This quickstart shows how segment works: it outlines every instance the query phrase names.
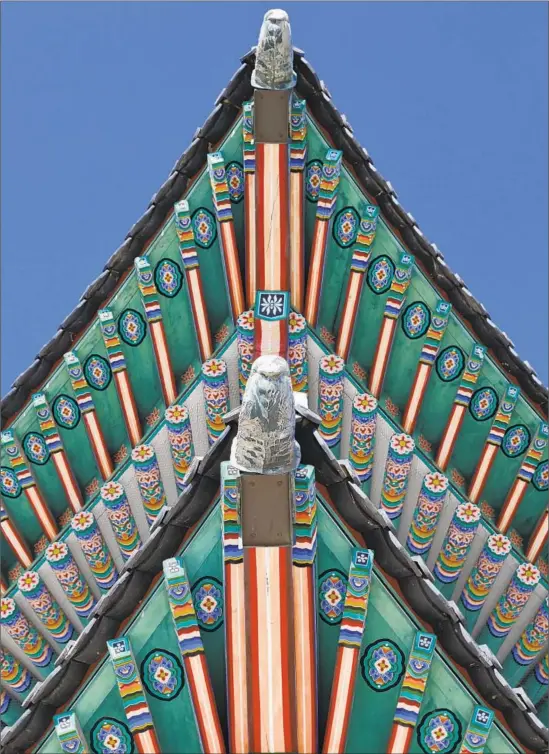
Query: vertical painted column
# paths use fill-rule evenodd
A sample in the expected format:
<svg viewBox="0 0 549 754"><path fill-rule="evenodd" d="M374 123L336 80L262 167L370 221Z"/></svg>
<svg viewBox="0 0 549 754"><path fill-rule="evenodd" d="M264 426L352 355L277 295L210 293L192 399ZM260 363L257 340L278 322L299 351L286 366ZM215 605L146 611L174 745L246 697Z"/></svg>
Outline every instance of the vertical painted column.
<svg viewBox="0 0 549 754"><path fill-rule="evenodd" d="M416 425L433 367L439 351L441 342L445 334L451 310L451 305L443 299L438 299L425 339L403 417L402 425L405 432L412 434Z"/></svg>
<svg viewBox="0 0 549 754"><path fill-rule="evenodd" d="M114 534L124 560L128 560L141 546L141 540L137 526L123 487L120 483L111 481L102 487L100 493L102 502L105 506Z"/></svg>
<svg viewBox="0 0 549 754"><path fill-rule="evenodd" d="M442 471L446 470L450 460L468 407L483 365L486 348L477 343L473 347L460 381L450 414L438 448L436 463Z"/></svg>
<svg viewBox="0 0 549 754"><path fill-rule="evenodd" d="M64 612L53 597L37 572L27 571L18 578L18 588L30 605L35 615L58 643L65 644L73 637L74 629Z"/></svg>
<svg viewBox="0 0 549 754"><path fill-rule="evenodd" d="M307 152L307 129L306 102L297 98L294 92L291 99L290 126L290 209L289 217L290 231L290 272L291 306L298 311L303 311L304 291L305 256L304 219L304 174Z"/></svg>
<svg viewBox="0 0 549 754"><path fill-rule="evenodd" d="M194 455L194 450L192 433L188 409L183 404L175 404L166 409L165 416L167 431L174 468L176 484L179 491L185 490L185 479Z"/></svg>
<svg viewBox="0 0 549 754"><path fill-rule="evenodd" d="M530 537L526 553L526 559L531 562L535 562L543 551L546 549L549 529L549 513L546 509L542 514L535 528Z"/></svg>
<svg viewBox="0 0 549 754"><path fill-rule="evenodd" d="M519 388L512 385L508 385L506 392L500 403L478 463L470 483L468 494L469 499L475 503L479 500L502 442L505 432L510 421L520 393Z"/></svg>
<svg viewBox="0 0 549 754"><path fill-rule="evenodd" d="M426 560L433 541L443 507L449 483L447 478L438 472L426 473L423 479L410 527L406 541L406 549L413 555L420 555Z"/></svg>
<svg viewBox="0 0 549 754"><path fill-rule="evenodd" d="M523 688L533 703L537 705L548 692L549 680L549 655L545 654L536 665L532 673L530 673L523 684Z"/></svg>
<svg viewBox="0 0 549 754"><path fill-rule="evenodd" d="M342 151L329 149L323 164L314 231L309 266L304 315L310 327L314 328L317 322L321 293L325 259L329 232L337 199L342 161Z"/></svg>
<svg viewBox="0 0 549 754"><path fill-rule="evenodd" d="M25 699L34 687L36 682L31 672L23 665L8 651L1 647L0 650L0 676L3 683L14 692L23 700Z"/></svg>
<svg viewBox="0 0 549 754"><path fill-rule="evenodd" d="M217 218L227 280L233 322L235 322L239 314L246 309L239 264L237 243L226 175L224 159L221 151L208 154L208 166L214 206Z"/></svg>
<svg viewBox="0 0 549 754"><path fill-rule="evenodd" d="M351 420L351 431L349 457L352 466L365 490L371 479L374 463L375 438L377 410L378 404L376 399L368 393L363 393L355 396L353 400Z"/></svg>
<svg viewBox="0 0 549 754"><path fill-rule="evenodd" d="M213 347L198 257L195 242L188 202L183 200L174 205L174 215L176 231L178 236L180 253L187 281L192 312L199 346L201 361L208 359L213 354Z"/></svg>
<svg viewBox="0 0 549 754"><path fill-rule="evenodd" d="M52 668L56 656L52 648L45 639L29 621L21 611L13 599L8 597L2 597L0 601L0 623L7 633L22 650L32 663L44 673L49 672Z"/></svg>
<svg viewBox="0 0 549 754"><path fill-rule="evenodd" d="M287 360L288 341L289 291L270 291L257 289L256 294L256 304L254 314L254 359L264 355L278 355Z"/></svg>
<svg viewBox="0 0 549 754"><path fill-rule="evenodd" d="M492 651L496 653L518 618L540 579L539 570L533 565L529 563L524 563L519 565L505 592L501 596L476 640L478 644L487 644Z"/></svg>
<svg viewBox="0 0 549 754"><path fill-rule="evenodd" d="M317 751L318 744L317 677L316 591L316 569L317 523L315 471L313 466L301 466L295 473L295 511L292 577L294 601L294 624L296 684L297 753L304 754Z"/></svg>
<svg viewBox="0 0 549 754"><path fill-rule="evenodd" d="M254 311L246 311L239 315L236 325L237 335L238 370L239 382L239 394L241 402L254 358Z"/></svg>
<svg viewBox="0 0 549 754"><path fill-rule="evenodd" d="M414 438L404 433L395 433L390 439L382 486L380 507L385 511L390 519L398 519L401 515L405 499L415 446Z"/></svg>
<svg viewBox="0 0 549 754"><path fill-rule="evenodd" d="M256 270L256 206L255 161L255 146L253 129L254 121L254 101L243 102L243 147L245 220L245 232L246 290L246 300L248 308L253 308L255 301L257 271Z"/></svg>
<svg viewBox="0 0 549 754"><path fill-rule="evenodd" d="M540 462L544 448L546 447L549 434L549 425L545 422L541 422L534 438L528 450L502 508L497 523L497 529L505 534L508 530Z"/></svg>
<svg viewBox="0 0 549 754"><path fill-rule="evenodd" d="M466 730L459 750L459 754L484 754L485 747L494 719L494 711L479 705L475 705L472 715Z"/></svg>
<svg viewBox="0 0 549 754"><path fill-rule="evenodd" d="M432 634L417 632L409 657L397 704L386 754L408 754L413 733L417 723L427 683L436 643L436 636Z"/></svg>
<svg viewBox="0 0 549 754"><path fill-rule="evenodd" d="M521 635L503 663L503 675L513 687L518 686L527 673L529 668L533 663L547 642L549 635L549 597L546 597L535 615Z"/></svg>
<svg viewBox="0 0 549 754"><path fill-rule="evenodd" d="M378 399L381 394L388 365L398 318L406 299L406 295L412 275L414 266L414 259L410 254L402 253L396 268L386 302L383 318L369 378L369 389L372 395Z"/></svg>
<svg viewBox="0 0 549 754"><path fill-rule="evenodd" d="M139 754L162 754L157 737L151 713L147 702L138 667L133 654L129 640L123 636L106 642L127 721Z"/></svg>
<svg viewBox="0 0 549 754"><path fill-rule="evenodd" d="M142 444L133 449L131 456L142 501L148 523L151 527L161 510L167 503L167 500L160 472L160 469L153 446Z"/></svg>
<svg viewBox="0 0 549 754"><path fill-rule="evenodd" d="M367 269L371 254L371 249L375 239L379 207L367 204L365 208L365 216L361 218L357 236L352 253L351 266L344 300L344 305L335 350L337 354L346 360L350 350L355 324L363 286L365 273Z"/></svg>
<svg viewBox="0 0 549 754"><path fill-rule="evenodd" d="M225 425L222 417L229 411L229 389L226 363L220 359L213 358L206 361L202 367L203 392L205 401L207 430L209 443L212 446L225 429Z"/></svg>
<svg viewBox="0 0 549 754"><path fill-rule="evenodd" d="M194 608L191 590L181 558L171 558L163 562L164 579L175 630L186 675L203 751L207 754L219 754L225 752L225 745L214 697L204 649Z"/></svg>
<svg viewBox="0 0 549 754"><path fill-rule="evenodd" d="M95 405L84 376L81 364L75 352L70 351L63 355L64 361L78 405L84 420L84 424L91 448L99 470L104 480L110 477L114 470L112 462L96 412Z"/></svg>
<svg viewBox="0 0 549 754"><path fill-rule="evenodd" d="M436 585L443 594L449 598L451 597L455 584L463 568L472 542L475 536L481 516L481 511L476 505L468 502L458 504L443 542L441 550L433 568L433 573Z"/></svg>
<svg viewBox="0 0 549 754"><path fill-rule="evenodd" d="M65 712L54 716L54 727L58 742L63 752L70 754L86 754L89 750L86 740L82 731L75 713L69 710Z"/></svg>
<svg viewBox="0 0 549 754"><path fill-rule="evenodd" d="M58 532L58 528L54 518L46 503L42 494L37 485L19 444L12 430L2 431L1 438L2 444L10 461L11 466L35 514L42 529L49 540L54 540ZM24 564L26 568L33 561L31 556L29 563Z"/></svg>
<svg viewBox="0 0 549 754"><path fill-rule="evenodd" d="M112 371L129 439L132 446L137 445L142 435L141 424L137 410L125 359L117 331L117 327L111 309L104 308L99 310L98 314L100 326L108 357Z"/></svg>
<svg viewBox="0 0 549 754"><path fill-rule="evenodd" d="M247 754L250 750L247 679L248 675L248 654L246 632L246 608L242 532L240 518L240 472L225 461L221 466L221 475L224 578L225 624L225 640L227 664L227 700L229 743L229 751Z"/></svg>
<svg viewBox="0 0 549 754"><path fill-rule="evenodd" d="M308 392L308 360L307 337L307 324L305 319L301 314L292 311L289 315L288 324L289 341L288 348L288 361L289 365L293 392Z"/></svg>
<svg viewBox="0 0 549 754"><path fill-rule="evenodd" d="M321 422L318 431L328 446L336 453L341 439L341 435L344 405L343 400L345 371L345 363L342 358L333 354L321 357L319 364L318 399L318 412L321 418Z"/></svg>
<svg viewBox="0 0 549 754"><path fill-rule="evenodd" d="M0 527L7 543L18 561L23 568L29 568L32 563L33 559L29 549L26 543L14 525L10 520L2 502L0 500Z"/></svg>
<svg viewBox="0 0 549 754"><path fill-rule="evenodd" d="M354 694L360 651L366 621L374 553L370 550L354 550L350 569L338 644L334 674L324 740L322 751L326 754L341 754L345 749Z"/></svg>
<svg viewBox="0 0 549 754"><path fill-rule="evenodd" d="M504 563L512 548L510 540L502 534L497 533L489 536L472 570L460 596L461 606L465 617L467 630L471 631L477 620L488 595Z"/></svg>
<svg viewBox="0 0 549 754"><path fill-rule="evenodd" d="M48 546L45 552L45 558L50 565L60 585L80 618L85 622L94 608L96 603L95 598L81 572L68 547L65 542L54 542Z"/></svg>
<svg viewBox="0 0 549 754"><path fill-rule="evenodd" d="M73 517L71 524L73 530L98 585L103 592L107 592L116 582L118 578L118 573L112 557L106 543L91 511L81 511Z"/></svg>
<svg viewBox="0 0 549 754"><path fill-rule="evenodd" d="M134 262L138 286L140 291L153 345L164 401L167 406L174 402L177 396L176 386L165 331L159 299L152 268L146 257L137 257Z"/></svg>
<svg viewBox="0 0 549 754"><path fill-rule="evenodd" d="M32 398L33 403L42 433L54 464L60 481L71 507L75 513L83 507L83 498L67 458L60 435L57 429L48 403L44 393L35 393Z"/></svg>

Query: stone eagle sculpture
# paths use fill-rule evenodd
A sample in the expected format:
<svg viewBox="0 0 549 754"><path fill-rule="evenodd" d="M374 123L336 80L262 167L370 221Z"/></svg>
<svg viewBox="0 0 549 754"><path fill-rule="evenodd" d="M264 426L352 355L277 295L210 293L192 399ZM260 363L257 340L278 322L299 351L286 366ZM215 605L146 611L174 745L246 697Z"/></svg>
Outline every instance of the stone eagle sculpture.
<svg viewBox="0 0 549 754"><path fill-rule="evenodd" d="M294 88L296 81L296 75L293 69L293 51L291 41L291 32L288 15L284 10L274 9L266 13L261 27L256 54L255 68L252 74L251 81L253 87L257 89L283 90Z"/></svg>

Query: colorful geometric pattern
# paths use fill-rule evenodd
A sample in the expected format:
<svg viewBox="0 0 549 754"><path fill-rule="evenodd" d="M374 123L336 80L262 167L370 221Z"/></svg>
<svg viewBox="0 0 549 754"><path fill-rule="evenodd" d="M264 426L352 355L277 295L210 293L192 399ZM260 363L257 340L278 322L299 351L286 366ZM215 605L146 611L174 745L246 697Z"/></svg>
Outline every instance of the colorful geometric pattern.
<svg viewBox="0 0 549 754"><path fill-rule="evenodd" d="M244 174L243 165L237 161L230 161L226 167L226 177L230 201L233 203L238 203L244 198Z"/></svg>
<svg viewBox="0 0 549 754"><path fill-rule="evenodd" d="M167 500L160 472L160 469L153 446L144 444L135 447L131 453L131 457L144 509L149 525L152 526L161 509L167 504Z"/></svg>
<svg viewBox="0 0 549 754"><path fill-rule="evenodd" d="M65 542L53 542L46 549L45 556L62 588L80 618L85 619L89 616L96 604L96 600L87 583L83 577L78 566Z"/></svg>
<svg viewBox="0 0 549 754"><path fill-rule="evenodd" d="M549 487L549 461L545 459L545 461L539 464L534 473L532 479L532 483L535 489L542 492L546 492Z"/></svg>
<svg viewBox="0 0 549 754"><path fill-rule="evenodd" d="M494 718L494 711L476 704L474 709L468 726L465 733L460 750L460 754L483 754L485 745L487 741Z"/></svg>
<svg viewBox="0 0 549 754"><path fill-rule="evenodd" d="M5 497L16 498L20 496L22 492L22 488L17 477L17 476L13 470L2 466L0 469L1 492Z"/></svg>
<svg viewBox="0 0 549 754"><path fill-rule="evenodd" d="M441 342L446 330L451 310L451 304L440 298L437 302L434 313L432 315L429 328L427 332L420 356L419 360L420 364L433 365L438 354Z"/></svg>
<svg viewBox="0 0 549 754"><path fill-rule="evenodd" d="M512 385L508 385L506 392L500 403L498 410L490 430L487 440L488 443L497 446L501 445L506 429L510 421L520 393L519 388Z"/></svg>
<svg viewBox="0 0 549 754"><path fill-rule="evenodd" d="M386 692L399 684L404 674L405 660L403 652L395 643L388 639L380 639L367 646L361 658L361 668L362 676L370 688L378 692Z"/></svg>
<svg viewBox="0 0 549 754"><path fill-rule="evenodd" d="M503 453L510 458L514 458L524 453L527 449L531 441L531 437L530 432L527 426L523 424L518 424L509 428L505 433L501 446Z"/></svg>
<svg viewBox="0 0 549 754"><path fill-rule="evenodd" d="M223 557L225 565L233 563L239 563L243 561L242 531L239 518L240 498L240 472L226 461L221 464L222 494L223 543Z"/></svg>
<svg viewBox="0 0 549 754"><path fill-rule="evenodd" d="M250 310L241 313L238 317L236 322L237 338L238 369L239 375L239 392L241 402L253 362L254 346L254 312Z"/></svg>
<svg viewBox="0 0 549 754"><path fill-rule="evenodd" d="M306 107L306 101L298 98L294 93L291 100L290 125L290 168L291 172L301 172L304 170L307 153L307 130Z"/></svg>
<svg viewBox="0 0 549 754"><path fill-rule="evenodd" d="M295 566L313 566L315 562L317 543L317 510L316 499L315 470L313 466L300 466L295 472L294 501L295 505L294 538L292 553L292 561Z"/></svg>
<svg viewBox="0 0 549 754"><path fill-rule="evenodd" d="M32 397L32 401L43 437L50 453L54 453L63 450L63 445L55 424L52 413L44 393L35 393Z"/></svg>
<svg viewBox="0 0 549 754"><path fill-rule="evenodd" d="M229 411L229 390L227 372L227 367L224 361L215 357L204 362L202 369L203 390L206 412L206 420L209 443L213 445L226 427L221 417Z"/></svg>
<svg viewBox="0 0 549 754"><path fill-rule="evenodd" d="M223 156L221 152L214 152L207 155L208 168L212 193L212 198L218 223L232 221L233 218L227 177ZM197 231L195 226L195 235L198 243Z"/></svg>
<svg viewBox="0 0 549 754"><path fill-rule="evenodd" d="M0 676L3 683L22 697L25 698L34 686L35 682L34 678L31 672L26 668L9 652L0 646Z"/></svg>
<svg viewBox="0 0 549 754"><path fill-rule="evenodd" d="M254 314L255 318L267 321L277 321L287 319L289 312L289 293L282 291L257 291L256 298L256 305Z"/></svg>
<svg viewBox="0 0 549 754"><path fill-rule="evenodd" d="M366 271L371 254L371 249L375 239L377 224L377 220L379 213L379 208L374 205L367 204L364 208L364 215L361 219L351 258L351 271L362 273Z"/></svg>
<svg viewBox="0 0 549 754"><path fill-rule="evenodd" d="M175 404L165 409L165 419L170 447L174 468L176 483L178 489L183 490L185 487L184 481L194 455L194 448L189 413L186 407L181 404Z"/></svg>
<svg viewBox="0 0 549 754"><path fill-rule="evenodd" d="M88 387L80 361L74 351L70 351L64 354L64 364L69 376L72 388L75 394L76 400L81 413L86 413L95 409L92 397L89 391Z"/></svg>
<svg viewBox="0 0 549 754"><path fill-rule="evenodd" d="M92 354L85 360L83 372L87 383L91 388L100 391L105 390L110 384L112 377L112 372L109 363L101 356L97 354Z"/></svg>
<svg viewBox="0 0 549 754"><path fill-rule="evenodd" d="M495 390L491 387L484 387L476 390L471 399L469 406L469 411L472 417L477 421L485 421L491 418L497 412L499 399Z"/></svg>
<svg viewBox="0 0 549 754"><path fill-rule="evenodd" d="M321 423L318 430L319 434L329 447L335 447L340 442L343 416L343 397L345 373L345 363L342 358L333 354L321 357L319 364L318 401L318 412L321 418Z"/></svg>
<svg viewBox="0 0 549 754"><path fill-rule="evenodd" d="M414 555L421 555L425 558L431 547L445 499L449 483L447 477L438 472L425 474L418 497L406 542L406 546L409 552Z"/></svg>
<svg viewBox="0 0 549 754"><path fill-rule="evenodd" d="M135 257L134 264L138 286L140 291L147 320L149 323L162 320L162 314L158 297L158 292L154 280L152 268L147 258L143 257Z"/></svg>
<svg viewBox="0 0 549 754"><path fill-rule="evenodd" d="M339 637L339 646L354 649L360 649L366 621L374 555L372 550L362 550L354 549L348 578Z"/></svg>
<svg viewBox="0 0 549 754"><path fill-rule="evenodd" d="M91 729L90 734L91 746L94 754L134 754L135 750L133 739L129 729L125 723L110 717L103 717L98 720Z"/></svg>
<svg viewBox="0 0 549 754"><path fill-rule="evenodd" d="M200 248L207 249L211 247L217 236L217 228L215 218L211 212L206 207L201 207L194 211L191 217L191 225L195 242Z"/></svg>
<svg viewBox="0 0 549 754"><path fill-rule="evenodd" d="M192 594L196 618L201 629L212 632L216 630L223 624L224 611L223 586L221 582L215 578L206 576L202 578L192 586Z"/></svg>
<svg viewBox="0 0 549 754"><path fill-rule="evenodd" d="M133 309L125 309L121 314L118 320L118 331L120 336L125 343L130 346L135 347L139 346L143 341L146 335L147 327L145 320L140 313Z"/></svg>
<svg viewBox="0 0 549 754"><path fill-rule="evenodd" d="M402 253L395 269L390 288L389 294L386 300L384 313L384 317L388 319L397 319L404 304L406 297L406 293L410 283L414 267L414 258L410 255L406 253Z"/></svg>
<svg viewBox="0 0 549 754"><path fill-rule="evenodd" d="M80 420L81 414L79 406L71 397L62 394L56 397L52 405L52 410L55 421L61 427L65 429L71 430L78 426Z"/></svg>
<svg viewBox="0 0 549 754"><path fill-rule="evenodd" d="M540 606L536 614L524 630L505 661L504 671L507 677L514 664L523 667L530 665L545 645L549 636L549 597L546 597ZM512 678L513 682L516 678Z"/></svg>
<svg viewBox="0 0 549 754"><path fill-rule="evenodd" d="M24 436L22 444L24 452L29 460L36 465L42 465L46 464L50 457L50 453L46 442L44 438L40 433L34 432L29 432Z"/></svg>
<svg viewBox="0 0 549 754"><path fill-rule="evenodd" d="M401 515L408 484L408 480L413 458L415 443L412 437L404 433L396 433L390 439L382 486L380 506L387 514L390 519L397 519Z"/></svg>
<svg viewBox="0 0 549 754"><path fill-rule="evenodd" d="M84 736L80 727L75 713L68 711L59 715L55 715L53 721L56 735L62 751L68 754L84 754L88 749Z"/></svg>
<svg viewBox="0 0 549 754"><path fill-rule="evenodd" d="M141 545L140 535L123 487L120 483L112 481L104 485L101 489L101 499L106 508L108 517L123 558L127 560L138 550Z"/></svg>
<svg viewBox="0 0 549 754"><path fill-rule="evenodd" d="M341 171L342 159L342 152L338 150L328 149L322 168L320 185L317 203L316 218L319 220L330 220L334 211L337 198Z"/></svg>
<svg viewBox="0 0 549 754"><path fill-rule="evenodd" d="M98 311L98 316L102 335L105 345L110 365L113 373L117 373L126 370L126 365L125 358L122 350L115 320L111 310L105 308ZM134 325L138 330L138 324Z"/></svg>
<svg viewBox="0 0 549 754"><path fill-rule="evenodd" d="M401 322L403 331L408 338L415 339L422 337L426 333L429 328L431 320L431 314L429 309L422 301L416 301L407 306L403 314Z"/></svg>
<svg viewBox="0 0 549 754"><path fill-rule="evenodd" d="M480 375L486 352L486 348L477 343L473 345L471 353L468 358L466 366L461 378L454 401L454 405L459 405L464 407L468 407L472 397L474 387Z"/></svg>
<svg viewBox="0 0 549 754"><path fill-rule="evenodd" d="M480 507L468 502L459 504L455 511L433 570L434 579L443 585L452 584L457 580L465 563L470 547L476 533L481 516Z"/></svg>
<svg viewBox="0 0 549 754"><path fill-rule="evenodd" d="M26 571L18 579L18 587L32 608L35 614L57 642L63 644L68 642L73 635L74 630L65 613L55 600L36 571Z"/></svg>
<svg viewBox="0 0 549 754"><path fill-rule="evenodd" d="M331 625L340 623L342 619L347 588L347 575L336 569L323 572L319 577L318 598L319 614L322 620Z"/></svg>
<svg viewBox="0 0 549 754"><path fill-rule="evenodd" d="M476 612L481 609L496 578L500 571L503 564L512 548L510 540L502 534L497 533L489 536L463 589L460 599L466 610Z"/></svg>
<svg viewBox="0 0 549 754"><path fill-rule="evenodd" d="M453 381L461 375L465 366L465 357L461 349L457 346L448 346L439 354L436 360L436 372L440 379L446 382Z"/></svg>
<svg viewBox="0 0 549 754"><path fill-rule="evenodd" d="M288 349L288 360L292 384L292 388L294 392L306 392L308 389L308 368L307 345L307 323L304 316L296 312L289 312L288 325L289 340Z"/></svg>
<svg viewBox="0 0 549 754"><path fill-rule="evenodd" d="M350 206L342 209L335 215L332 227L332 235L337 244L342 248L349 248L355 241L359 232L360 220L359 215L355 208Z"/></svg>
<svg viewBox="0 0 549 754"><path fill-rule="evenodd" d="M322 177L322 162L316 159L308 162L305 175L305 191L306 197L309 201L317 203L320 192L320 188Z"/></svg>
<svg viewBox="0 0 549 754"><path fill-rule="evenodd" d="M349 455L350 461L361 483L367 482L371 477L373 469L377 410L378 404L376 399L368 393L362 393L355 396L353 400L351 420L351 433Z"/></svg>
<svg viewBox="0 0 549 754"><path fill-rule="evenodd" d="M13 599L8 597L2 597L0 601L0 621L1 625L34 665L39 668L46 668L55 657L51 647L21 611Z"/></svg>
<svg viewBox="0 0 549 754"><path fill-rule="evenodd" d="M152 716L149 709L135 659L128 638L120 637L106 642L119 691L130 731L134 735L140 734L150 730L154 731Z"/></svg>
<svg viewBox="0 0 549 754"><path fill-rule="evenodd" d="M203 653L204 651L193 603L191 590L181 558L173 558L164 561L163 568L166 590L181 654L184 657Z"/></svg>
<svg viewBox="0 0 549 754"><path fill-rule="evenodd" d="M141 665L141 674L144 686L151 695L163 701L170 701L178 696L184 685L184 672L180 660L172 653L163 649L155 649L147 654Z"/></svg>
<svg viewBox="0 0 549 754"><path fill-rule="evenodd" d="M255 173L255 149L253 129L253 118L254 110L253 101L243 102L242 136L243 134L243 151L244 173Z"/></svg>
<svg viewBox="0 0 549 754"><path fill-rule="evenodd" d="M199 263L194 238L193 223L190 214L189 205L186 200L182 200L174 205L174 219L176 231L178 237L180 253L184 268L187 271L198 267Z"/></svg>
<svg viewBox="0 0 549 754"><path fill-rule="evenodd" d="M417 728L417 740L422 750L427 754L437 754L442 751L446 754L450 754L455 751L461 739L462 731L461 723L451 710L444 709L437 709L425 714Z"/></svg>
<svg viewBox="0 0 549 754"><path fill-rule="evenodd" d="M6 430L1 433L1 443L9 459L12 469L15 473L18 481L22 488L26 489L34 485L35 482L27 462L22 453L22 450L12 430Z"/></svg>
<svg viewBox="0 0 549 754"><path fill-rule="evenodd" d="M164 258L156 264L154 272L154 279L158 293L166 297L171 298L175 297L180 291L183 285L183 273L177 262L170 259Z"/></svg>
<svg viewBox="0 0 549 754"><path fill-rule="evenodd" d="M71 527L74 532L97 583L102 591L107 591L117 582L118 574L112 557L93 515L92 511L80 511L72 518Z"/></svg>
<svg viewBox="0 0 549 754"><path fill-rule="evenodd" d="M395 272L395 266L392 260L387 255L381 255L372 261L368 269L367 278L368 287L377 295L382 295L390 289Z"/></svg>
<svg viewBox="0 0 549 754"><path fill-rule="evenodd" d="M531 481L541 459L542 454L546 446L549 435L549 425L542 421L539 425L537 431L518 472L517 478L528 483Z"/></svg>
<svg viewBox="0 0 549 754"><path fill-rule="evenodd" d="M540 579L540 573L535 565L528 563L522 563L518 567L506 590L501 596L489 617L486 626L482 631L481 636L485 635L487 631L498 640L497 645L505 638L518 618ZM492 640L489 644L491 648L495 645Z"/></svg>
<svg viewBox="0 0 549 754"><path fill-rule="evenodd" d="M394 723L407 727L414 728L417 722L427 682L436 643L436 635L417 632L412 646L394 717Z"/></svg>

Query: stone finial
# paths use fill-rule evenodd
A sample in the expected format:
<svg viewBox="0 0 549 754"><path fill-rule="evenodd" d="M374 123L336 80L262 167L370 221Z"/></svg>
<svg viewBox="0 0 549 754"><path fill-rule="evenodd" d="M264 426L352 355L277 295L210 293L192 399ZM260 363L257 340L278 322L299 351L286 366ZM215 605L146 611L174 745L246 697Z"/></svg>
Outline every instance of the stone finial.
<svg viewBox="0 0 549 754"><path fill-rule="evenodd" d="M253 363L242 401L237 437L233 443L231 453L231 464L242 471L259 474L279 474L288 473L296 469L300 460L300 449L295 440L295 408L289 366L283 358L269 355L260 357Z"/></svg>
<svg viewBox="0 0 549 754"><path fill-rule="evenodd" d="M261 27L256 54L255 68L252 74L251 81L253 87L258 89L285 90L293 88L296 82L296 75L292 68L293 62L293 53L291 39L291 30L287 13L283 10L273 9L266 13Z"/></svg>

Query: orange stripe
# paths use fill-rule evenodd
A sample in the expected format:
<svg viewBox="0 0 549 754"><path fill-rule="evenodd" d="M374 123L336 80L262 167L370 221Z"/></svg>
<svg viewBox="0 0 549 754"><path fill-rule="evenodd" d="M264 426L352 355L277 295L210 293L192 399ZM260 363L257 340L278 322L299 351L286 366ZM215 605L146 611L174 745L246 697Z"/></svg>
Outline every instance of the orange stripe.
<svg viewBox="0 0 549 754"><path fill-rule="evenodd" d="M166 406L170 405L174 402L177 395L170 357L167 345L163 321L156 321L150 324L151 335L157 363L163 395Z"/></svg>
<svg viewBox="0 0 549 754"><path fill-rule="evenodd" d="M100 472L104 480L108 479L114 471L112 463L106 444L105 440L94 409L84 414L84 419L88 436L90 441L92 451L96 460Z"/></svg>
<svg viewBox="0 0 549 754"><path fill-rule="evenodd" d="M545 548L547 543L549 526L549 513L545 510L536 527L534 532L530 538L526 555L526 560L532 563L536 561L540 554Z"/></svg>
<svg viewBox="0 0 549 754"><path fill-rule="evenodd" d="M436 463L443 472L446 468L451 458L458 434L465 415L465 407L454 403L437 453Z"/></svg>
<svg viewBox="0 0 549 754"><path fill-rule="evenodd" d="M518 508L527 489L527 483L521 479L516 479L507 497L497 522L496 527L501 533L506 533Z"/></svg>
<svg viewBox="0 0 549 754"><path fill-rule="evenodd" d="M279 257L280 281L279 290L288 291L290 286L289 273L289 213L290 209L289 186L289 175L288 144L278 144L278 183L279 199L278 204L280 216L279 221L279 236L280 240Z"/></svg>
<svg viewBox="0 0 549 754"><path fill-rule="evenodd" d="M60 450L52 453L52 458L62 485L65 491L70 506L75 513L82 509L83 505L83 500L72 471L70 467L64 450Z"/></svg>
<svg viewBox="0 0 549 754"><path fill-rule="evenodd" d="M287 547L275 548L278 552L280 615L280 643L282 686L281 692L283 707L284 735L285 752L295 752L296 748L294 716L295 706L295 677L293 643L290 638L292 613L293 612L291 574L290 566L291 560L291 549Z"/></svg>
<svg viewBox="0 0 549 754"><path fill-rule="evenodd" d="M483 452L478 464L471 482L468 495L471 502L475 503L479 500L498 452L499 447L490 443L486 443L484 447Z"/></svg>
<svg viewBox="0 0 549 754"><path fill-rule="evenodd" d="M54 541L59 530L56 522L51 512L42 497L37 487L34 485L24 490L26 496L35 513L44 532L50 541Z"/></svg>
<svg viewBox="0 0 549 754"><path fill-rule="evenodd" d="M12 523L7 519L2 522L1 527L3 533L8 543L12 549L16 557L25 568L29 568L32 563L32 559L30 552Z"/></svg>
<svg viewBox="0 0 549 754"><path fill-rule="evenodd" d="M250 715L251 731L251 749L255 752L261 752L261 702L259 668L258 602L257 597L257 560L255 548L245 548L244 553L244 560L246 572L246 581L248 606L247 619L247 634L249 643L248 686L250 693L248 708L254 712Z"/></svg>
<svg viewBox="0 0 549 754"><path fill-rule="evenodd" d="M126 425L130 442L133 447L139 444L142 434L140 422L138 415L134 397L126 370L115 373L115 380Z"/></svg>
<svg viewBox="0 0 549 754"><path fill-rule="evenodd" d="M420 363L417 368L409 398L404 412L403 427L404 432L411 434L415 427L423 401L431 371L431 365Z"/></svg>
<svg viewBox="0 0 549 754"><path fill-rule="evenodd" d="M391 349L394 332L397 320L384 317L379 336L370 377L370 392L374 397L379 398L381 393Z"/></svg>

